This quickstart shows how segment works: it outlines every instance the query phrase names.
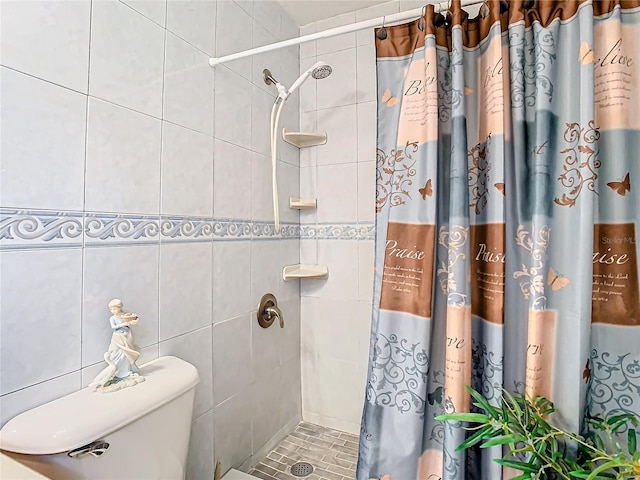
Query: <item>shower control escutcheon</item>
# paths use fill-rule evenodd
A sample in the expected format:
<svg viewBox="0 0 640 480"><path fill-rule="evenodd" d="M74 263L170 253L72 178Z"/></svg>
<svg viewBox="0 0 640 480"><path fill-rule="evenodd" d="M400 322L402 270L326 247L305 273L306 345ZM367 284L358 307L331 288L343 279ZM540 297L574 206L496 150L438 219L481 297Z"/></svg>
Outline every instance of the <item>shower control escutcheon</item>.
<svg viewBox="0 0 640 480"><path fill-rule="evenodd" d="M282 312L277 305L277 299L273 294L267 293L261 299L257 312L257 319L260 326L264 328L268 328L272 325L277 317L281 328L284 328L284 318Z"/></svg>

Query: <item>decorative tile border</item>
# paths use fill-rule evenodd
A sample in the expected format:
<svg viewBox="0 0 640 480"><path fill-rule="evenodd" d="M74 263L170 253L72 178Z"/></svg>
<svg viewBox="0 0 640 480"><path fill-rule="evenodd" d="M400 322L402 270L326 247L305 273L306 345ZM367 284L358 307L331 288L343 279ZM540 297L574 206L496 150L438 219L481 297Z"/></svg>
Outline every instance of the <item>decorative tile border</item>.
<svg viewBox="0 0 640 480"><path fill-rule="evenodd" d="M107 214L99 213L85 213L84 220L85 246L99 246L115 244L151 244L158 243L160 235L159 217L150 215Z"/></svg>
<svg viewBox="0 0 640 480"><path fill-rule="evenodd" d="M329 239L352 240L373 240L375 237L375 225L372 221L365 223L331 224L326 224L300 225L300 239Z"/></svg>
<svg viewBox="0 0 640 480"><path fill-rule="evenodd" d="M83 238L83 213L76 212L35 211L0 209L0 249L21 249L45 246L60 248L77 248L82 246Z"/></svg>
<svg viewBox="0 0 640 480"><path fill-rule="evenodd" d="M44 248L73 248L103 246L153 244L168 242L198 242L238 240L316 239L367 240L374 238L375 226L371 223L325 224L303 225L289 223L282 224L280 232L276 234L274 224L269 222L199 217L167 216L71 212L36 210L0 209L0 250Z"/></svg>

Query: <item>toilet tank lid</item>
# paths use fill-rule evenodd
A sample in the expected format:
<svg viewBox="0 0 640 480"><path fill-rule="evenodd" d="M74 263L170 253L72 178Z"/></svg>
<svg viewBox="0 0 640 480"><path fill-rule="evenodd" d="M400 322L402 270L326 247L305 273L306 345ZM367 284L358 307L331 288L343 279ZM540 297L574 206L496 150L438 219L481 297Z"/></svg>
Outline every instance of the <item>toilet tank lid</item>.
<svg viewBox="0 0 640 480"><path fill-rule="evenodd" d="M20 414L9 421L0 431L0 449L16 453L42 455L65 452L87 444L111 433L169 402L196 386L199 380L198 373L194 366L176 357L166 356L152 361L140 367L140 373L145 377L145 381L134 386L107 393L99 393L88 387L55 400Z"/></svg>

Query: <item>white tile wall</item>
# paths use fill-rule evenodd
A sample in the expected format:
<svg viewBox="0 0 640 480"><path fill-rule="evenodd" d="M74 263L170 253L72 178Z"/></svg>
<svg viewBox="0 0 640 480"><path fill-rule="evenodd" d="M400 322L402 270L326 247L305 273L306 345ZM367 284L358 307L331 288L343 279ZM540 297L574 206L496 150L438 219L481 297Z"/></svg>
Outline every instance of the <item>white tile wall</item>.
<svg viewBox="0 0 640 480"><path fill-rule="evenodd" d="M171 355L176 356L192 364L197 368L199 376L199 381L196 390L193 413L193 419L205 413L213 407L212 372L212 327L210 325L204 328L178 336L162 342L159 345L159 356Z"/></svg>
<svg viewBox="0 0 640 480"><path fill-rule="evenodd" d="M341 107L323 109L316 111L317 119L317 131L327 134L327 143L317 147L317 165L330 165L356 162L358 157L358 147L359 139L357 135L357 128L358 122L356 105L350 105Z"/></svg>
<svg viewBox="0 0 640 480"><path fill-rule="evenodd" d="M334 240L317 240L317 262L321 265L326 265L329 269L329 280L323 280L305 281L301 282L301 293L303 297L309 296L321 298L358 300L358 287L357 276L353 274L357 270L358 247L358 241Z"/></svg>
<svg viewBox="0 0 640 480"><path fill-rule="evenodd" d="M124 3L155 22L164 27L166 26L166 11L167 7L166 0L120 0Z"/></svg>
<svg viewBox="0 0 640 480"><path fill-rule="evenodd" d="M257 23L259 24L274 37L280 41L281 18L282 12L276 1L272 0L256 0L253 5L253 16Z"/></svg>
<svg viewBox="0 0 640 480"><path fill-rule="evenodd" d="M252 127L251 122L251 98L252 84L247 80L223 65L216 68L215 89L215 137L246 148L251 148ZM268 118L263 121L268 123Z"/></svg>
<svg viewBox="0 0 640 480"><path fill-rule="evenodd" d="M323 56L328 53L355 47L356 43L356 32L351 32L331 37L317 40L316 50L318 56ZM329 19L316 22L316 31L321 31L353 23L356 21L356 13L352 12L337 16Z"/></svg>
<svg viewBox="0 0 640 480"><path fill-rule="evenodd" d="M215 53L216 13L217 2L213 0L167 0L167 15L166 19L167 29L212 57Z"/></svg>
<svg viewBox="0 0 640 480"><path fill-rule="evenodd" d="M216 447L216 459L221 462L221 471L226 471L231 468L237 468L252 456L253 439L252 421L253 415L253 391L250 387L244 389L215 408L214 413L214 443Z"/></svg>
<svg viewBox="0 0 640 480"><path fill-rule="evenodd" d="M0 201L2 206L79 210L83 209L84 193L84 162L87 97L81 94L6 68L0 68L0 87L2 91L2 101L0 105L0 121L2 125L2 174L0 178ZM3 22L6 17L3 10ZM3 42L6 35L3 30Z"/></svg>
<svg viewBox="0 0 640 480"><path fill-rule="evenodd" d="M251 242L247 241L239 242L214 242L213 249L213 322L217 323L249 312L256 307L251 300Z"/></svg>
<svg viewBox="0 0 640 480"><path fill-rule="evenodd" d="M332 72L330 76L324 79L317 81L317 108L322 109L345 105L351 105L356 103L356 76L357 60L356 55L357 51L355 47L324 54L322 55L318 54L317 61L323 60L332 66Z"/></svg>
<svg viewBox="0 0 640 480"><path fill-rule="evenodd" d="M317 52L316 47L316 40L300 44L300 58L305 59L311 57L315 57ZM312 24L301 26L299 30L299 35L302 36L308 35L316 33L316 24L312 22Z"/></svg>
<svg viewBox="0 0 640 480"><path fill-rule="evenodd" d="M82 291L82 252L78 249L65 250L0 252L0 260L3 269L0 284L0 329L2 333L0 340L0 364L2 369L0 377L0 391L4 394L78 370L80 366L81 327L80 322Z"/></svg>
<svg viewBox="0 0 640 480"><path fill-rule="evenodd" d="M162 99L164 48L164 30L157 24L120 2L103 1L92 3L91 42L91 55L89 81L89 94L96 97L157 117L162 117Z"/></svg>
<svg viewBox="0 0 640 480"><path fill-rule="evenodd" d="M300 156L300 188L302 196L317 197L317 211L301 212L301 224L318 224L319 229L334 224L373 225L375 212L376 81L375 48L372 29L320 41L301 48L301 71L317 60L332 64L333 72L327 79L316 82L315 90L301 90L300 123L310 130L328 131L328 141L326 145L305 149ZM301 361L303 416L306 420L358 434L365 389L370 334L374 252L373 240L301 240L300 258L302 262L329 266L328 280L301 280ZM301 34L319 31L353 21L360 21L399 12L399 1L393 1L346 15L305 26Z"/></svg>
<svg viewBox="0 0 640 480"><path fill-rule="evenodd" d="M250 14L245 11L242 7L235 2L231 1L223 1L217 3L218 13L216 28L216 56L220 57L252 48L253 44L253 20ZM224 64L237 73L250 80L252 75L252 68L253 62L251 57L237 60Z"/></svg>
<svg viewBox="0 0 640 480"><path fill-rule="evenodd" d="M0 424L4 425L10 419L19 414L73 392L81 388L80 372L76 371L71 373L56 377L51 379L0 397Z"/></svg>
<svg viewBox="0 0 640 480"><path fill-rule="evenodd" d="M356 66L357 70L357 80L356 95L358 103L375 101L377 98L377 86L375 62L375 45L372 43L363 45L359 45L356 50L357 60Z"/></svg>
<svg viewBox="0 0 640 480"><path fill-rule="evenodd" d="M214 213L217 218L247 219L251 217L252 198L251 191L251 169L257 155L248 149L220 140L215 140L214 182Z"/></svg>
<svg viewBox="0 0 640 480"><path fill-rule="evenodd" d="M376 160L376 121L377 119L376 102L366 102L357 104L358 129L357 144L358 156L357 154L358 162L370 162Z"/></svg>
<svg viewBox="0 0 640 480"><path fill-rule="evenodd" d="M252 75L251 79L253 83L265 91L275 96L276 92L273 85L267 85L263 79L263 71L265 68L270 70L275 79L282 83L283 81L279 75L280 72L281 56L284 52L273 51L252 56ZM254 20L253 27L253 48L274 43L277 41L276 36L263 27L257 20ZM263 2L260 0L253 5L258 7L258 11Z"/></svg>
<svg viewBox="0 0 640 480"><path fill-rule="evenodd" d="M371 303L373 294L374 259L374 240L360 240L358 243L358 299L362 302L367 302Z"/></svg>
<svg viewBox="0 0 640 480"><path fill-rule="evenodd" d="M252 340L251 331L256 320L254 315L248 313L238 317L214 324L212 329L213 335L213 367L216 373L213 378L214 405L219 405L235 395L240 393L250 385L253 379L252 368L249 368L252 356Z"/></svg>
<svg viewBox="0 0 640 480"><path fill-rule="evenodd" d="M324 79L317 81L313 81L309 80L305 82L304 87L299 90L300 104L300 108L301 114L305 112L315 112L317 105L317 86L318 82L328 82L332 75ZM316 57L309 57L300 60L300 74L306 71L316 63Z"/></svg>
<svg viewBox="0 0 640 480"><path fill-rule="evenodd" d="M192 421L191 432L186 469L186 479L206 479L213 478L214 466L215 457L211 454L214 443L214 410L212 409L206 412Z"/></svg>
<svg viewBox="0 0 640 480"><path fill-rule="evenodd" d="M289 208L289 201L290 197L298 198L300 195L300 189L299 185L300 173L299 167L283 162L279 161L277 166L279 201L279 209L281 222L297 223L299 220L299 214L300 210Z"/></svg>
<svg viewBox="0 0 640 480"><path fill-rule="evenodd" d="M355 222L357 219L357 164L353 163L348 164L319 166L317 168L317 195L318 199L317 218L319 223L332 223Z"/></svg>
<svg viewBox="0 0 640 480"><path fill-rule="evenodd" d="M91 2L87 0L70 2L34 1L3 1L0 19L0 29L2 33L0 41L0 55L2 64L11 68L40 78L44 78L51 82L87 94L87 79L89 59L89 35Z"/></svg>
<svg viewBox="0 0 640 480"><path fill-rule="evenodd" d="M251 242L251 308L256 310L261 298L266 293L271 293L277 296L282 272L282 266L280 260L280 247L279 242L272 240ZM268 329L270 331L275 329Z"/></svg>
<svg viewBox="0 0 640 480"><path fill-rule="evenodd" d="M270 164L264 142L269 120L267 109L276 92L261 81L262 68L271 68L284 83L298 78L299 49L295 47L213 69L207 63L209 55L227 53L297 35L297 29L274 2L255 6L253 1L128 0L108 2L50 0L2 3L0 51L0 79L3 95L0 117L3 127L0 215L13 215L10 209L19 209L39 224L35 239L8 240L17 250L0 252L0 394L2 425L13 415L82 387L103 367L102 356L110 339L108 301L117 296L124 300L125 308L141 315L133 336L142 347L140 363L171 353L195 364L200 373L187 469L187 479L213 478L213 458L220 458L227 468L251 461L252 456L288 432L282 430L300 418L299 284L281 281L282 263L297 263L300 249L298 241L252 239L251 220L272 221ZM248 360L254 354L251 330L258 296L269 291L279 294L286 317L286 329L271 328L275 341L274 368L258 387ZM299 150L288 146L281 149L282 190L289 196L299 191ZM211 217L237 219L242 239L211 230ZM299 127L299 97L293 94L282 117L288 127ZM255 415L255 403L269 404L275 413L264 426ZM189 228L186 218L203 227L196 235ZM298 212L282 211L287 220L297 222ZM45 224L61 211L62 223ZM252 268L259 280L252 293ZM242 373L230 367L229 361L236 361Z"/></svg>
<svg viewBox="0 0 640 480"><path fill-rule="evenodd" d="M87 210L106 212L125 212L149 214L158 214L160 206L160 180L161 120L90 97L88 110L85 205Z"/></svg>
<svg viewBox="0 0 640 480"><path fill-rule="evenodd" d="M167 33L166 40L166 54L164 80L164 118L171 122L188 127L208 135L213 135L214 85L214 77L216 72L208 65L208 56L172 33Z"/></svg>
<svg viewBox="0 0 640 480"><path fill-rule="evenodd" d="M251 131L251 149L256 152L269 156L271 155L270 122L271 115L274 102L274 97L260 88L252 85L251 93L251 108L252 124L254 127ZM282 120L282 112L281 114L281 122L278 129L278 138L280 138L280 132L283 124L286 125ZM287 103L283 106L283 109L290 110L292 106ZM278 150L285 148L281 140L278 144Z"/></svg>
<svg viewBox="0 0 640 480"><path fill-rule="evenodd" d="M160 283L159 338L162 341L212 324L212 243L175 244L162 244L160 248Z"/></svg>
<svg viewBox="0 0 640 480"><path fill-rule="evenodd" d="M214 186L212 181L214 173L214 138L168 122L163 122L162 129L161 200L161 214L201 216L208 217L213 216L214 194Z"/></svg>
<svg viewBox="0 0 640 480"><path fill-rule="evenodd" d="M253 155L251 166L251 188L253 199L251 207L252 211L251 216L252 220L268 221L272 221L274 217L272 194L272 162L270 156L260 155ZM281 184L279 180L278 185Z"/></svg>

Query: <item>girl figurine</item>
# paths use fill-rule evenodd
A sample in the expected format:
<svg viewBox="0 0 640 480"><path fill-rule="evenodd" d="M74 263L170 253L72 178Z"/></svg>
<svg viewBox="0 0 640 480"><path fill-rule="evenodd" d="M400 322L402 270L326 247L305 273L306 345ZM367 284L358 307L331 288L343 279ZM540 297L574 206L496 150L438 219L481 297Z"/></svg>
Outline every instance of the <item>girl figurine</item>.
<svg viewBox="0 0 640 480"><path fill-rule="evenodd" d="M89 385L103 392L118 390L144 381L144 377L138 374L138 368L135 363L139 356L139 349L133 340L130 326L138 324L138 316L132 313L124 313L122 300L114 299L109 302L109 308L112 314L109 320L113 332L108 351L104 354L104 358L108 365Z"/></svg>

